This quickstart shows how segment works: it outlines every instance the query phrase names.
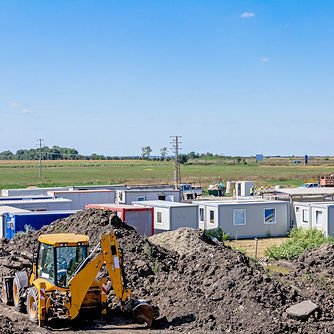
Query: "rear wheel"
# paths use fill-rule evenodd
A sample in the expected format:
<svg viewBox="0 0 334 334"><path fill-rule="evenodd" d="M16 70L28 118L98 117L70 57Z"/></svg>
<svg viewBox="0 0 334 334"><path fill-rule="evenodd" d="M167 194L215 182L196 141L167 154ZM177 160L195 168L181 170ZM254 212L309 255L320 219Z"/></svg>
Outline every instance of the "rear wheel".
<svg viewBox="0 0 334 334"><path fill-rule="evenodd" d="M38 321L38 291L36 287L31 287L33 288L29 288L27 295L27 313L30 321L34 323L37 323Z"/></svg>
<svg viewBox="0 0 334 334"><path fill-rule="evenodd" d="M17 311L21 312L25 312L25 299L23 295L24 291L25 290L19 287L19 283L17 277L15 277L13 281L13 299L14 305Z"/></svg>

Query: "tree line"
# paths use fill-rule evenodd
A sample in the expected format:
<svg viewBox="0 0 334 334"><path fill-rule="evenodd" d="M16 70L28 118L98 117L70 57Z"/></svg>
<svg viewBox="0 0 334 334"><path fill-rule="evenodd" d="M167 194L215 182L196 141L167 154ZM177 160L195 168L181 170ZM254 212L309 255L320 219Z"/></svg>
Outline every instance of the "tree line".
<svg viewBox="0 0 334 334"><path fill-rule="evenodd" d="M139 160L168 161L174 158L167 156L168 152L167 146L160 149L160 157L151 157L152 150L150 146L145 146L141 148L141 156L106 156L94 153L90 155L81 155L76 149L57 146L50 147L45 146L41 148L41 159L44 160L125 160L132 159ZM0 160L40 160L40 148L35 149L20 149L13 153L9 150L0 152ZM210 153L211 152L203 153L196 153L193 151L185 154L179 154L178 161L182 164L186 163L190 159L206 159L204 160L219 159L233 160L237 163L241 163L242 157L236 157L226 156Z"/></svg>

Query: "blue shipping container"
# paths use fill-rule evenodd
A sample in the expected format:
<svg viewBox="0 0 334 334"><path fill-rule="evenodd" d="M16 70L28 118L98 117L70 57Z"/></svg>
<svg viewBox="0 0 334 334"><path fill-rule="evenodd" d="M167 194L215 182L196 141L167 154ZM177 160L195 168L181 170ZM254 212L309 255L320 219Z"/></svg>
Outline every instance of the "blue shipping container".
<svg viewBox="0 0 334 334"><path fill-rule="evenodd" d="M45 225L50 225L54 220L65 218L71 215L76 213L78 211L49 211L45 212L11 213L5 213L6 235L6 239L12 239L15 234L20 231L26 232L25 226L27 225L32 227L34 230L38 230Z"/></svg>

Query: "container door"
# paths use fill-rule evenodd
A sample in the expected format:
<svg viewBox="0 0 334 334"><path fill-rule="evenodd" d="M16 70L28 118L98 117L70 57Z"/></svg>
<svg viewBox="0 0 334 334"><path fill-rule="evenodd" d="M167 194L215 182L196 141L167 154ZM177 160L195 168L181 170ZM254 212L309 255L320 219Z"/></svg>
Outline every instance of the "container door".
<svg viewBox="0 0 334 334"><path fill-rule="evenodd" d="M15 219L13 215L9 214L8 214L6 218L6 238L8 239L12 239L14 235L15 229Z"/></svg>

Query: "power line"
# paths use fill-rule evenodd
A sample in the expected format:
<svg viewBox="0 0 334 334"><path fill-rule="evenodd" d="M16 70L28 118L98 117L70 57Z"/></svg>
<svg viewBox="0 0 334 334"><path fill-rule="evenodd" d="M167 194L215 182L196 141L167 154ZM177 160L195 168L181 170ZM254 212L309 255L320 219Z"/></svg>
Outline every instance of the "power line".
<svg viewBox="0 0 334 334"><path fill-rule="evenodd" d="M179 145L183 143L179 139L183 137L181 136L171 136L169 137L173 140L171 141L172 147L172 152L173 152L175 156L174 161L174 181L175 189L178 189L181 182L180 170L178 162L178 159L179 151L181 148Z"/></svg>

